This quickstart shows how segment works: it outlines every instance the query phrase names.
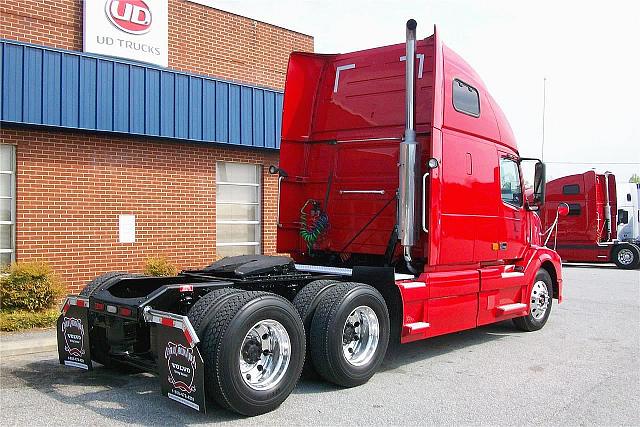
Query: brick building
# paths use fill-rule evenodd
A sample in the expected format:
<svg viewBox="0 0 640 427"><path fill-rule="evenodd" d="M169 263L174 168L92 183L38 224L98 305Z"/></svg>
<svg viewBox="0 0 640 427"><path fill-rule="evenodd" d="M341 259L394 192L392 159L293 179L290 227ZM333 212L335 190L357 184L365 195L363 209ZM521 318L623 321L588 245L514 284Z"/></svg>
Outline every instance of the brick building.
<svg viewBox="0 0 640 427"><path fill-rule="evenodd" d="M166 256L182 268L200 267L221 256L242 253L274 253L277 206L277 179L267 174L268 165L277 163L283 86L290 51L313 51L312 37L184 0L168 0L168 68L83 52L83 1L63 0L54 3L31 0L0 0L1 93L0 166L0 264L16 260L43 260L49 262L74 292L87 281L104 271L140 271L149 256Z"/></svg>

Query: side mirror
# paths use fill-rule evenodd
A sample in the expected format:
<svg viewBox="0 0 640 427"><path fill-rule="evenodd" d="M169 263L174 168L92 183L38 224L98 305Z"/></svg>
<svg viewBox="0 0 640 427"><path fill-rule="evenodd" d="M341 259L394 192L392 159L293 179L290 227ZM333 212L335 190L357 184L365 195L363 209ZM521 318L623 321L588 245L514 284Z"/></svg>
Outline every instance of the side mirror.
<svg viewBox="0 0 640 427"><path fill-rule="evenodd" d="M546 192L545 190L546 186L546 168L545 164L540 161L535 164L534 186L533 191L533 201L536 206L540 207L544 205Z"/></svg>
<svg viewBox="0 0 640 427"><path fill-rule="evenodd" d="M525 184L525 197L527 210L537 211L545 204L546 174L546 166L541 160L534 158L521 158L520 163ZM533 183L531 186L531 180L533 174Z"/></svg>
<svg viewBox="0 0 640 427"><path fill-rule="evenodd" d="M570 210L569 205L566 203L562 202L558 204L557 211L558 216L562 217L566 217L569 214Z"/></svg>

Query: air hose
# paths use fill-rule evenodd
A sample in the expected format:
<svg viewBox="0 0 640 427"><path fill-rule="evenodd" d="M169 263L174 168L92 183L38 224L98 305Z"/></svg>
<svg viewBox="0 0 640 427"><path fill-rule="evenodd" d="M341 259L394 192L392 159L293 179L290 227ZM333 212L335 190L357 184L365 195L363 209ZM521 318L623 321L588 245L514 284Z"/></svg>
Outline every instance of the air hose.
<svg viewBox="0 0 640 427"><path fill-rule="evenodd" d="M329 220L327 214L321 210L319 202L312 200L308 200L303 206L300 212L300 222L301 226L300 231L300 235L307 245L309 252L311 252L314 245L329 225ZM305 209L310 203L312 207L308 215Z"/></svg>

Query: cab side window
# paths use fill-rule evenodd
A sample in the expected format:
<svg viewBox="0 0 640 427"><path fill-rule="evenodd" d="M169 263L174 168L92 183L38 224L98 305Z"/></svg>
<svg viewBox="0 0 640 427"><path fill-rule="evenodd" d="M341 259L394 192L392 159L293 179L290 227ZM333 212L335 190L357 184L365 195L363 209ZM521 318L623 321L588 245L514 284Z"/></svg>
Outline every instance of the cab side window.
<svg viewBox="0 0 640 427"><path fill-rule="evenodd" d="M510 205L519 207L522 206L523 200L519 168L516 162L508 158L500 158L500 175L501 197L504 202Z"/></svg>
<svg viewBox="0 0 640 427"><path fill-rule="evenodd" d="M455 110L464 114L466 114L476 118L480 116L480 103L478 91L473 87L457 79L454 79L452 92L453 94L453 105Z"/></svg>

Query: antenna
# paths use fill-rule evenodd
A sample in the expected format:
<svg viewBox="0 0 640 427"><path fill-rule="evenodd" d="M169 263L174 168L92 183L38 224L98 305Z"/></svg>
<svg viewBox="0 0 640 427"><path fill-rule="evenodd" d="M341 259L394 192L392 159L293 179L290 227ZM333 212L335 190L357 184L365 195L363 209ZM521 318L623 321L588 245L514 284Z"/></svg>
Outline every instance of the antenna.
<svg viewBox="0 0 640 427"><path fill-rule="evenodd" d="M544 153L545 133L545 121L546 99L546 81L547 81L546 77L544 77L543 82L543 98L542 119L542 136L541 159L544 163Z"/></svg>

